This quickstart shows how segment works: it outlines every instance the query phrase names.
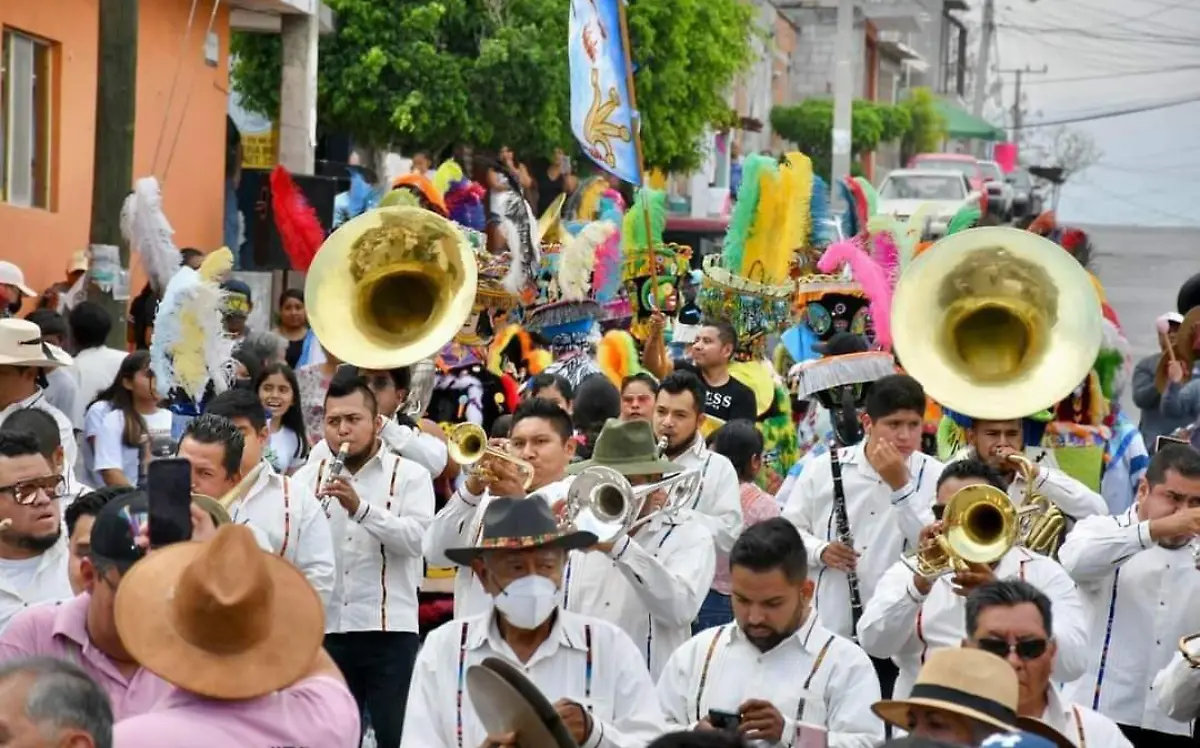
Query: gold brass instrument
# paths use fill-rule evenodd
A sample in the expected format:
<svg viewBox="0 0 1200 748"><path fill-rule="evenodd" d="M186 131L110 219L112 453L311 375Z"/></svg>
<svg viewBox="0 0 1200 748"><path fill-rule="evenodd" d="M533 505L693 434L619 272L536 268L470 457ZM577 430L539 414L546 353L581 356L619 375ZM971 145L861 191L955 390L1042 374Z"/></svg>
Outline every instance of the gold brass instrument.
<svg viewBox="0 0 1200 748"><path fill-rule="evenodd" d="M1044 495L1036 491L1037 466L1022 454L1011 454L1007 458L1016 464L1026 485L1026 497L1018 511L1019 521L1018 539L1017 544L1042 555L1052 556L1056 554L1066 529L1067 518L1060 508Z"/></svg>
<svg viewBox="0 0 1200 748"><path fill-rule="evenodd" d="M1200 668L1200 654L1194 654L1189 646L1191 642L1200 639L1200 632L1182 637L1179 641L1178 647L1182 655L1192 668Z"/></svg>
<svg viewBox="0 0 1200 748"><path fill-rule="evenodd" d="M693 470L682 472L652 484L634 487L619 471L609 467L596 465L584 469L574 479L566 497L564 523L596 535L599 543L610 543L660 515L674 515L690 506L700 485L703 471ZM662 506L645 516L640 516L646 499L653 493L660 490L667 490L667 496Z"/></svg>
<svg viewBox="0 0 1200 748"><path fill-rule="evenodd" d="M226 508L217 500L207 495L195 493L191 495L191 502L207 513L212 517L215 526L219 527L225 524L231 524L232 520L231 516Z"/></svg>
<svg viewBox="0 0 1200 748"><path fill-rule="evenodd" d="M931 579L965 569L967 563L991 564L1000 559L1016 543L1018 528L1017 511L1006 493L990 485L980 484L964 487L955 493L946 504L942 521L944 529L919 549L903 556L902 560L909 569L924 578Z"/></svg>
<svg viewBox="0 0 1200 748"><path fill-rule="evenodd" d="M1057 244L1029 232L1001 227L969 229L946 237L915 258L898 281L891 308L895 356L909 375L920 381L929 396L944 406L978 419L1001 420L1036 413L1064 399L1081 383L1094 363L1101 343L1103 319L1099 298L1088 272Z"/></svg>
<svg viewBox="0 0 1200 748"><path fill-rule="evenodd" d="M465 466L472 465L478 470L485 465L487 460L496 460L508 462L515 466L521 474L523 488L528 489L534 479L534 470L532 465L504 451L489 446L487 435L482 426L469 422L456 424L444 423L439 425L446 434L448 457L457 464Z"/></svg>
<svg viewBox="0 0 1200 748"><path fill-rule="evenodd" d="M305 295L311 327L325 348L343 362L370 369L390 369L410 365L437 353L460 329L471 312L476 296L477 272L475 253L465 235L450 221L429 211L407 205L373 209L338 227L321 246L306 276Z"/></svg>

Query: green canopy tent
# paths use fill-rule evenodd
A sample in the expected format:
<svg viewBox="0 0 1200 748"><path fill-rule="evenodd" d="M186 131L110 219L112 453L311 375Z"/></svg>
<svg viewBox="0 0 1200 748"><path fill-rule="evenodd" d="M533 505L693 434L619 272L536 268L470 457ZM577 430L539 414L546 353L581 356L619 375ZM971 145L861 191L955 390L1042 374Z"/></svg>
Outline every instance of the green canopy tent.
<svg viewBox="0 0 1200 748"><path fill-rule="evenodd" d="M974 139L988 141L1003 141L1007 138L1005 132L984 120L973 115L954 104L942 99L937 99L935 105L937 110L942 116L946 124L947 138L955 140Z"/></svg>

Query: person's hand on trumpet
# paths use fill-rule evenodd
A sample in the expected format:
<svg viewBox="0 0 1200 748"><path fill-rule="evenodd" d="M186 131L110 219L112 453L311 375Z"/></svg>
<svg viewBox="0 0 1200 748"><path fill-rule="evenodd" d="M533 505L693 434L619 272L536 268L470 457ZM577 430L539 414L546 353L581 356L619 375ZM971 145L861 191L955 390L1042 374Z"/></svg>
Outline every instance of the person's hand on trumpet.
<svg viewBox="0 0 1200 748"><path fill-rule="evenodd" d="M525 497L524 476L516 463L506 460L485 456L476 466L471 476L467 479L466 488L474 496L482 495L485 489L495 496L519 498Z"/></svg>

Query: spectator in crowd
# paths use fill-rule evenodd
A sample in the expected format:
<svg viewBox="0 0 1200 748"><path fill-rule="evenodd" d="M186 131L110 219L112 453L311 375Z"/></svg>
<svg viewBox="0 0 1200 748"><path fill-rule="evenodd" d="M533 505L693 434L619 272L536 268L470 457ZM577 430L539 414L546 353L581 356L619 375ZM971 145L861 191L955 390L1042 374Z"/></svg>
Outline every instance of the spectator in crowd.
<svg viewBox="0 0 1200 748"><path fill-rule="evenodd" d="M13 661L0 667L0 724L5 727L5 744L25 748L113 748L113 712L104 693L78 666L62 659L38 657Z"/></svg>
<svg viewBox="0 0 1200 748"><path fill-rule="evenodd" d="M70 371L71 365L48 369L45 373L46 384L44 390L46 400L65 415L70 421L75 431L82 431L84 404L80 397L78 384ZM44 342L63 350L68 348L68 330L66 322L60 314L48 309L39 309L30 313L25 319L37 325L41 332L41 337Z"/></svg>
<svg viewBox="0 0 1200 748"><path fill-rule="evenodd" d="M110 386L127 354L123 351L105 345L112 328L112 318L104 307L92 301L83 301L71 310L68 319L72 338L76 352L70 371L74 376L78 385L80 401L85 408L92 403L100 392Z"/></svg>

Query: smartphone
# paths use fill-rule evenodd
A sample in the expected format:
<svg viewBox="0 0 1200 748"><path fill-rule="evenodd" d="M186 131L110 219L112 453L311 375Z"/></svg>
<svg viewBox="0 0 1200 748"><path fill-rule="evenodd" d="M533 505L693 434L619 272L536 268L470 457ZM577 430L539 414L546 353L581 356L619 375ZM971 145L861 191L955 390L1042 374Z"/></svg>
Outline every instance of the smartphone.
<svg viewBox="0 0 1200 748"><path fill-rule="evenodd" d="M165 458L152 461L147 468L147 489L149 512L149 541L152 549L191 539L192 527L190 508L191 504L191 466L189 460L182 458Z"/></svg>
<svg viewBox="0 0 1200 748"><path fill-rule="evenodd" d="M708 713L709 722L712 726L716 730L736 733L740 725L740 715L737 713L718 710L714 709L710 709Z"/></svg>

